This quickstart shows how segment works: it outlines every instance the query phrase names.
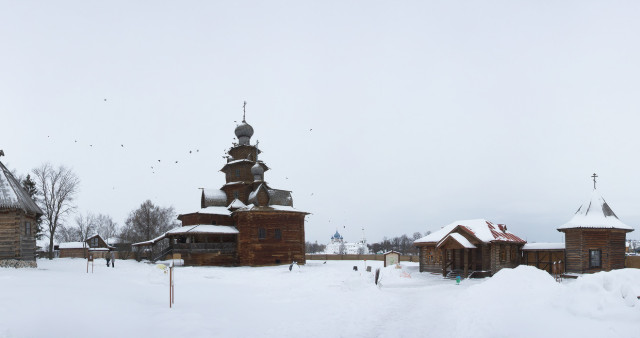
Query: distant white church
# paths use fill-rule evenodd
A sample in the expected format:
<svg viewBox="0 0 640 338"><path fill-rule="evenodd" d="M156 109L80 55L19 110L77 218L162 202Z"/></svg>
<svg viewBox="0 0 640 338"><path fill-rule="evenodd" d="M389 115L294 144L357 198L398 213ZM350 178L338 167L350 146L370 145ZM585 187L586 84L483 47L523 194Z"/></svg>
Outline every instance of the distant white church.
<svg viewBox="0 0 640 338"><path fill-rule="evenodd" d="M363 236L360 241L351 243L347 242L344 242L344 240L337 230L333 236L332 236L329 244L327 244L325 251L326 254L369 254L369 250L366 243L366 240L363 232Z"/></svg>

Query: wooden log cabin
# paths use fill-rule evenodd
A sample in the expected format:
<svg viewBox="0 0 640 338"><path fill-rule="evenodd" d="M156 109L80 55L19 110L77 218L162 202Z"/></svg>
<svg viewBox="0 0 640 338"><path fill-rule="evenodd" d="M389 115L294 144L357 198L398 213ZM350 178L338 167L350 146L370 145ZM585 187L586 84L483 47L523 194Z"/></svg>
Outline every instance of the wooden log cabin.
<svg viewBox="0 0 640 338"><path fill-rule="evenodd" d="M96 234L87 238L87 241L71 242L67 242L61 243L57 246L59 251L58 258L86 258L90 255L92 255L94 259L99 258L103 258L116 248L112 246L110 246L100 235Z"/></svg>
<svg viewBox="0 0 640 338"><path fill-rule="evenodd" d="M0 260L12 260L25 261L28 266L36 266L36 226L38 218L44 214L23 188L20 183L4 165L1 161L0 164ZM5 154L0 149L0 156Z"/></svg>
<svg viewBox="0 0 640 338"><path fill-rule="evenodd" d="M285 264L295 261L301 264L305 264L305 236L304 227L305 217L308 213L295 209L290 191L271 188L264 178L264 172L270 169L258 157L261 152L256 145L249 143L254 131L244 118L234 131L239 142L234 144L227 152L227 161L221 170L225 175L226 183L219 189L202 189L200 201L200 210L177 216L183 225L151 240L133 244L134 247L152 246L162 242L164 249L154 258L177 257L183 259L185 265L208 265L231 266L242 265L255 266Z"/></svg>
<svg viewBox="0 0 640 338"><path fill-rule="evenodd" d="M421 273L425 271L436 273L440 273L444 276L480 277L494 274L503 268L512 268L520 264L521 248L526 242L507 230L506 224L495 224L483 219L457 221L443 227L439 230L413 242L419 248L419 264Z"/></svg>
<svg viewBox="0 0 640 338"><path fill-rule="evenodd" d="M583 273L591 273L601 271L609 271L613 269L620 269L625 267L625 249L626 233L633 231L633 228L621 222L613 211L596 189L595 184L596 175L594 173L594 188L589 199L577 209L573 217L569 222L556 229L565 234L565 251L566 263L565 268L566 272Z"/></svg>

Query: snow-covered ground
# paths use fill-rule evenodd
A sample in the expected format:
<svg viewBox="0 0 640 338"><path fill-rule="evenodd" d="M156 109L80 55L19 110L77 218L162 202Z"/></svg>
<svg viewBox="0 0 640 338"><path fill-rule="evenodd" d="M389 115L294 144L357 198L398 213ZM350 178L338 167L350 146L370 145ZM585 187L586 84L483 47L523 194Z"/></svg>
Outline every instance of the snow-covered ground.
<svg viewBox="0 0 640 338"><path fill-rule="evenodd" d="M289 271L289 266L224 268L220 267L176 267L175 306L170 310L168 302L168 275L155 265L130 261L116 261L116 268L105 267L104 260L96 260L94 274L86 273L86 261L81 259L38 260L38 269L0 269L0 337L351 337L640 337L640 270L629 269L591 275L559 284L544 272L526 266L503 270L492 278L481 280L465 280L458 286L452 281L427 273L419 273L415 263L404 263L402 269L382 268L381 288L374 284L373 273L365 273L362 261L313 261ZM383 262L368 262L375 270ZM351 268L355 265L360 266L357 272Z"/></svg>

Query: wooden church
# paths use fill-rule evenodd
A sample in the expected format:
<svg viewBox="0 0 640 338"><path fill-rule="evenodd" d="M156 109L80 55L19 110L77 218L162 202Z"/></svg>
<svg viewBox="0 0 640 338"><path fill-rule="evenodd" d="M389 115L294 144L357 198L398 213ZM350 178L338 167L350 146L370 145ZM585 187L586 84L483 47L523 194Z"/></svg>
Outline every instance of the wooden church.
<svg viewBox="0 0 640 338"><path fill-rule="evenodd" d="M596 189L596 174L593 174L594 188L589 199L577 209L573 217L569 222L556 229L565 234L565 272L587 273L624 268L625 260L625 253L626 233L635 230L621 221Z"/></svg>
<svg viewBox="0 0 640 338"><path fill-rule="evenodd" d="M260 151L256 144L250 142L255 130L243 118L242 123L236 127L235 134L238 140L227 152L227 161L221 169L225 176L225 183L218 189L202 189L199 210L177 216L183 226L172 230L153 240L134 244L134 246L146 246L165 241L166 247L159 256L165 257L171 254L184 260L185 265L259 266L264 265L287 264L292 262L305 263L305 234L304 229L305 217L308 213L295 209L290 191L272 188L265 180L265 172L269 170L268 166L259 159Z"/></svg>
<svg viewBox="0 0 640 338"><path fill-rule="evenodd" d="M10 260L25 261L21 266L36 266L36 224L37 220L43 213L41 210L24 189L20 183L4 165L1 161L0 164L0 260ZM4 151L0 150L0 156L4 155Z"/></svg>

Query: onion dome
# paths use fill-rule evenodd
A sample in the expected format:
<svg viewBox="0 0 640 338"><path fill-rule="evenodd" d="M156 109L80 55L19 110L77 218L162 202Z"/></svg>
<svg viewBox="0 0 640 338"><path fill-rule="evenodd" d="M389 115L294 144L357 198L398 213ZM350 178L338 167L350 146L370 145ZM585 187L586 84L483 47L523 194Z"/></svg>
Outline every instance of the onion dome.
<svg viewBox="0 0 640 338"><path fill-rule="evenodd" d="M333 236L334 239L341 239L342 237L337 230L336 232Z"/></svg>
<svg viewBox="0 0 640 338"><path fill-rule="evenodd" d="M263 180L264 168L257 162L252 166L251 171L252 175L254 176L254 180L257 181L261 181Z"/></svg>
<svg viewBox="0 0 640 338"><path fill-rule="evenodd" d="M251 171L251 172L254 176L257 175L263 175L264 173L264 168L257 162L252 166Z"/></svg>
<svg viewBox="0 0 640 338"><path fill-rule="evenodd" d="M240 145L248 145L250 140L250 139L254 133L252 126L247 123L243 120L241 124L237 126L235 130L235 134L237 137L239 141Z"/></svg>

